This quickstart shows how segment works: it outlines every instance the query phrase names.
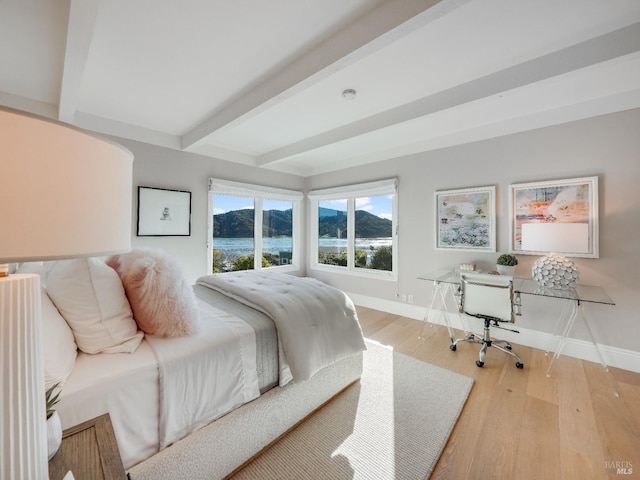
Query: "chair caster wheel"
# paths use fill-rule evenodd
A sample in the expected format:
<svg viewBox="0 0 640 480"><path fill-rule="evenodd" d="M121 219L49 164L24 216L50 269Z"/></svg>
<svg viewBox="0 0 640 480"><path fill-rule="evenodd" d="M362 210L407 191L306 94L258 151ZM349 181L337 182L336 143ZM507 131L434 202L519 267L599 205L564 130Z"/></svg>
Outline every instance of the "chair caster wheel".
<svg viewBox="0 0 640 480"><path fill-rule="evenodd" d="M510 345L506 345L505 348L510 351L512 350L512 346Z"/></svg>
<svg viewBox="0 0 640 480"><path fill-rule="evenodd" d="M455 351L457 350L457 346L455 344L451 344L449 347L451 351Z"/></svg>
<svg viewBox="0 0 640 480"><path fill-rule="evenodd" d="M523 363L520 362L516 362L515 366L519 369L523 369L524 367Z"/></svg>
<svg viewBox="0 0 640 480"><path fill-rule="evenodd" d="M482 367L484 366L484 362L483 362L479 360L477 360L476 363L477 366L481 368Z"/></svg>

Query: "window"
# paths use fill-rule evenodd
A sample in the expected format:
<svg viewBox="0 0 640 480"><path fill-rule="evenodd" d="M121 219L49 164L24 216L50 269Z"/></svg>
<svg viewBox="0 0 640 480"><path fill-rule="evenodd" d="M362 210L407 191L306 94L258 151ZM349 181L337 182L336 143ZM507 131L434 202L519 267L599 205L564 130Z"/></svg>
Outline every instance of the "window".
<svg viewBox="0 0 640 480"><path fill-rule="evenodd" d="M308 194L311 204L311 242L312 268L346 272L364 275L396 279L397 272L397 179L384 180L384 181L313 191Z"/></svg>
<svg viewBox="0 0 640 480"><path fill-rule="evenodd" d="M289 265L292 263L293 241L293 201L265 199L262 202L262 255L270 265Z"/></svg>
<svg viewBox="0 0 640 480"><path fill-rule="evenodd" d="M298 269L300 262L298 249L300 234L300 205L303 197L301 192L273 188L215 179L209 179L209 218L210 244L208 250L210 271L214 273L222 273L231 271L269 268Z"/></svg>
<svg viewBox="0 0 640 480"><path fill-rule="evenodd" d="M347 266L348 244L347 245L348 234L347 209L348 201L345 199L338 199L334 200L327 200L318 202L318 228L317 232L318 242L318 249L317 262L321 264Z"/></svg>

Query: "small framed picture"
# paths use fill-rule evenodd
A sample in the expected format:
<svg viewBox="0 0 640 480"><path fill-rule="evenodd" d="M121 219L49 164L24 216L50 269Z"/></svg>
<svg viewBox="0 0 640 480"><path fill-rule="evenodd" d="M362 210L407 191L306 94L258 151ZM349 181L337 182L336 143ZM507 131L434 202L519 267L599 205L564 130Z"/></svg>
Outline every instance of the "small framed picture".
<svg viewBox="0 0 640 480"><path fill-rule="evenodd" d="M138 191L138 205L137 236L190 236L191 204L191 192L139 186Z"/></svg>
<svg viewBox="0 0 640 480"><path fill-rule="evenodd" d="M511 252L520 254L539 255L551 252L568 256L592 258L598 258L598 176L515 184L510 186L510 230Z"/></svg>
<svg viewBox="0 0 640 480"><path fill-rule="evenodd" d="M482 187L440 191L435 191L436 219L436 249L495 252L496 248L495 234L496 230L495 219L495 185Z"/></svg>

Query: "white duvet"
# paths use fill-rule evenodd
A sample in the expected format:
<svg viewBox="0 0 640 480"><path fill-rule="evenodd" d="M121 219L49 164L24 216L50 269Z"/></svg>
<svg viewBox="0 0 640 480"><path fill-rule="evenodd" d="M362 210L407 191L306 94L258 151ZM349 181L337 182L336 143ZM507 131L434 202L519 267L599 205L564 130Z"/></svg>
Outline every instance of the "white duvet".
<svg viewBox="0 0 640 480"><path fill-rule="evenodd" d="M259 390L255 359L256 355L255 336L253 329L246 323L238 318L204 302L200 302L201 329L196 335L168 339L146 336L158 360L160 406L158 428L160 450L234 409L258 397Z"/></svg>
<svg viewBox="0 0 640 480"><path fill-rule="evenodd" d="M289 275L269 272L242 271L199 277L197 284L211 288L265 313L275 321L282 353L281 363L288 364L294 381L306 380L321 369L342 359L366 349L362 333L353 303L344 292L311 278L302 278Z"/></svg>
<svg viewBox="0 0 640 480"><path fill-rule="evenodd" d="M91 355L80 353L74 369L65 386L61 401L57 406L65 429L106 412L110 412L125 468L129 468L202 426L259 396L259 385L256 367L256 342L253 327L234 315L199 300L201 329L199 333L179 338L163 339L147 335L136 352L129 353ZM345 294L315 280L275 274L261 274L251 275L230 273L215 277L231 285L213 287L214 279L202 278L199 283L215 289L229 291L229 295L273 318L287 359L296 380L307 378L324 366L364 349L364 343L353 305Z"/></svg>

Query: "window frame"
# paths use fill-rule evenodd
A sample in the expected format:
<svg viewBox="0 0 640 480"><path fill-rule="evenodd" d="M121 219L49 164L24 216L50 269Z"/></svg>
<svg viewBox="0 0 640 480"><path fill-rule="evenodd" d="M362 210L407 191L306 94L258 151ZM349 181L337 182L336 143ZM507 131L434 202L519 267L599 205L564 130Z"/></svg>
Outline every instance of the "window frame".
<svg viewBox="0 0 640 480"><path fill-rule="evenodd" d="M302 226L302 219L301 214L302 208L303 192L247 183L214 178L210 178L208 192L208 223L207 246L207 268L208 274L213 274L213 234L214 212L214 195L225 195L245 197L250 197L254 199L254 270L277 270L283 272L300 270L301 266ZM263 203L264 199L288 201L292 202L292 258L290 264L273 266L262 269L263 223Z"/></svg>
<svg viewBox="0 0 640 480"><path fill-rule="evenodd" d="M396 281L398 277L398 248L399 240L398 217L398 178L384 180L310 191L307 195L309 202L309 241L310 269L314 270L352 275L363 277ZM383 195L392 195L392 271L361 268L355 266L355 219L356 199ZM347 200L347 267L318 263L319 249L319 237L318 233L319 215L319 202L328 200Z"/></svg>

